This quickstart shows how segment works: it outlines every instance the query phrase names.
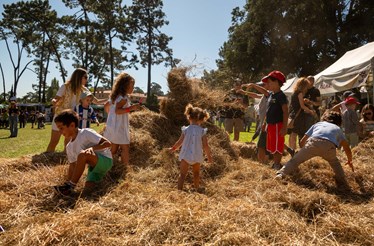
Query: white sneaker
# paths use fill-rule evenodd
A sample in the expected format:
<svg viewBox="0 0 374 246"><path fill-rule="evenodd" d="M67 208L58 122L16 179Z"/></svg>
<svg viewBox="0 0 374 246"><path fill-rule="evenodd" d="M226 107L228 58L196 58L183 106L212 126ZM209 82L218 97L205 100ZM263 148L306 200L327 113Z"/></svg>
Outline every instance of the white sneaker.
<svg viewBox="0 0 374 246"><path fill-rule="evenodd" d="M275 178L275 179L280 180L281 180L285 177L284 176L282 173L278 173Z"/></svg>

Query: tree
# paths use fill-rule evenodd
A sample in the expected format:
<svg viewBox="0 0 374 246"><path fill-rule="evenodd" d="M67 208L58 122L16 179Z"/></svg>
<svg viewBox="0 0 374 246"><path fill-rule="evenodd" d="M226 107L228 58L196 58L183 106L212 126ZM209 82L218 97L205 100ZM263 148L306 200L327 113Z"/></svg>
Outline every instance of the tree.
<svg viewBox="0 0 374 246"><path fill-rule="evenodd" d="M45 102L45 88L49 62L52 55L56 58L59 65L61 74L64 81L66 72L63 67L60 53L58 49L60 45L58 36L61 32L61 28L58 24L59 22L56 11L52 11L48 1L38 0L24 2L22 1L8 5L4 5L4 11L1 26L6 30L8 35L13 37L16 41L17 45L21 44L22 48L26 50L29 56L33 53L35 57L34 62L36 66L35 72L38 74L39 82L39 101ZM16 79L14 86L14 91L16 94L18 82Z"/></svg>
<svg viewBox="0 0 374 246"><path fill-rule="evenodd" d="M31 62L32 64L32 60L28 61L22 68L22 63L23 53L25 49L24 46L18 38L17 34L14 30L10 29L6 33L5 31L2 27L4 22L0 22L0 40L2 40L6 43L7 51L11 61L13 68L13 77L14 81L11 87L15 89L11 91L11 97L16 96L17 88L20 79L23 74L28 67ZM16 58L14 58L9 45L8 38L11 37L12 35L14 39L13 43L14 42L17 48L17 51Z"/></svg>
<svg viewBox="0 0 374 246"><path fill-rule="evenodd" d="M5 80L4 73L1 63L0 64L0 69L2 77L3 85L3 98L4 99L0 100L0 102L5 102L6 100L6 95Z"/></svg>
<svg viewBox="0 0 374 246"><path fill-rule="evenodd" d="M164 91L163 93L162 88L158 83L152 82L151 85L151 91L150 89L151 94L153 94L159 96L164 96Z"/></svg>
<svg viewBox="0 0 374 246"><path fill-rule="evenodd" d="M172 38L161 32L160 28L165 25L169 25L169 22L165 20L166 14L162 11L163 3L161 0L134 0L133 4L130 8L130 15L139 35L137 41L138 49L140 56L141 64L143 67L148 66L147 97L147 102L151 97L151 69L152 65L165 63L165 66L174 66L175 62L172 56L172 50L168 46L169 42Z"/></svg>
<svg viewBox="0 0 374 246"><path fill-rule="evenodd" d="M68 28L66 42L67 46L71 48L75 67L83 67L89 70L91 75L88 82L93 82L94 94L99 83L103 84L105 88L112 88L115 73L122 71L135 65L138 61L136 55L128 51L129 44L133 39L133 30L129 24L126 15L126 6L123 5L121 0L105 0L101 1L93 0L63 0L66 6L70 8L78 8L78 11L72 16L63 16ZM119 40L122 44L120 50L114 46ZM106 75L110 72L110 76Z"/></svg>
<svg viewBox="0 0 374 246"><path fill-rule="evenodd" d="M365 0L305 1L288 0L284 1L268 0L259 0L255 1L248 1L242 10L237 8L232 11L232 24L229 30L229 38L220 49L220 58L217 62L218 70L229 70L239 78L248 78L252 80L258 80L267 72L274 69L281 70L286 74L295 73L300 76L318 73L334 61L348 50L358 47L374 39L374 29L370 27L374 20L374 2Z"/></svg>
<svg viewBox="0 0 374 246"><path fill-rule="evenodd" d="M144 93L144 91L139 87L134 87L133 93L145 94Z"/></svg>

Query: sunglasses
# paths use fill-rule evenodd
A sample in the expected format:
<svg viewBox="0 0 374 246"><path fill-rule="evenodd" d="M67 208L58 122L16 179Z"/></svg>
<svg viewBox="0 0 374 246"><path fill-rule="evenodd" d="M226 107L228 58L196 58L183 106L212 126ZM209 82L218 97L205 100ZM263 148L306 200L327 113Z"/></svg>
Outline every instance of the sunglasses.
<svg viewBox="0 0 374 246"><path fill-rule="evenodd" d="M365 116L372 115L372 112L367 112L363 114Z"/></svg>

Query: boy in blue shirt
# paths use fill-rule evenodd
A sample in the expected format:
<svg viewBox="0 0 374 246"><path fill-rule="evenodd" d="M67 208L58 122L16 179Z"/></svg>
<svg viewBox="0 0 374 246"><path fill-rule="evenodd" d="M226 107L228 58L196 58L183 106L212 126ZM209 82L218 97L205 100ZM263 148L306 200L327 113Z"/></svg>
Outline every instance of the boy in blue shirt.
<svg viewBox="0 0 374 246"><path fill-rule="evenodd" d="M336 148L344 147L343 148L347 157L347 163L351 168L353 172L354 170L352 163L352 155L351 150L342 130L341 130L340 126L342 122L342 118L339 112L330 111L324 114L321 119L322 121L315 124L306 132L300 143L301 148L299 152L296 153L294 157L289 160L282 169L277 172L277 178L282 178L286 175L288 175L295 171L300 164L316 156L319 156L328 161L335 174L335 180L338 186L343 186L343 188L349 187L346 181L343 169L336 155Z"/></svg>

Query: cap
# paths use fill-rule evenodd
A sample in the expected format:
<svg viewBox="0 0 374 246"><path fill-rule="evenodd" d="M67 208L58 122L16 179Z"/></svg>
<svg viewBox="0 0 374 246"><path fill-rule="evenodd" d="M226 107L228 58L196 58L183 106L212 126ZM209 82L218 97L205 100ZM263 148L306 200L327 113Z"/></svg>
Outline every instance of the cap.
<svg viewBox="0 0 374 246"><path fill-rule="evenodd" d="M85 91L81 93L80 98L81 99L83 99L89 96L90 96L94 95L89 91Z"/></svg>
<svg viewBox="0 0 374 246"><path fill-rule="evenodd" d="M261 82L257 82L256 85L263 86L266 84L264 82L260 81Z"/></svg>
<svg viewBox="0 0 374 246"><path fill-rule="evenodd" d="M344 100L345 104L360 104L357 99L351 96L348 97Z"/></svg>
<svg viewBox="0 0 374 246"><path fill-rule="evenodd" d="M345 91L343 94L343 98L351 97L355 94L353 92L348 90L349 91Z"/></svg>
<svg viewBox="0 0 374 246"><path fill-rule="evenodd" d="M11 96L9 100L12 101L16 101L17 100L15 96L12 96L12 98Z"/></svg>
<svg viewBox="0 0 374 246"><path fill-rule="evenodd" d="M261 81L265 83L267 83L269 77L275 78L276 79L282 82L282 84L285 83L286 80L284 74L282 72L275 70L271 72L267 75L268 76L263 77Z"/></svg>

